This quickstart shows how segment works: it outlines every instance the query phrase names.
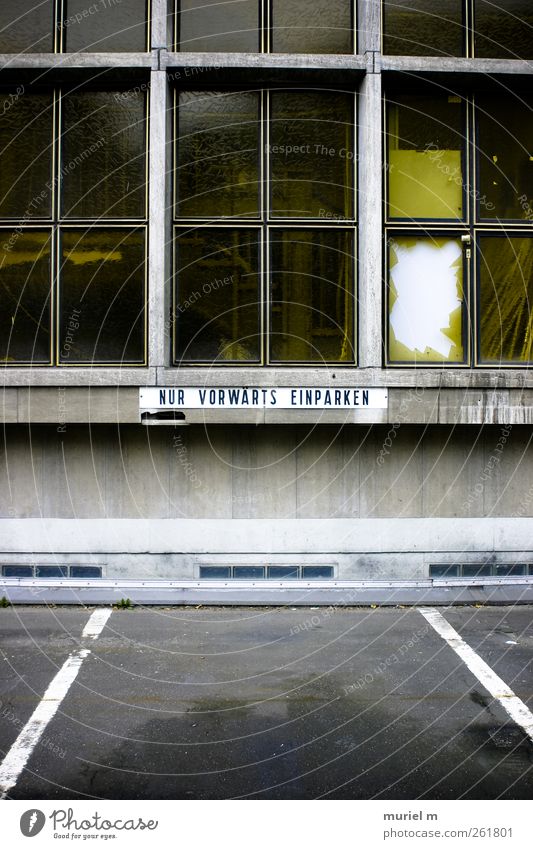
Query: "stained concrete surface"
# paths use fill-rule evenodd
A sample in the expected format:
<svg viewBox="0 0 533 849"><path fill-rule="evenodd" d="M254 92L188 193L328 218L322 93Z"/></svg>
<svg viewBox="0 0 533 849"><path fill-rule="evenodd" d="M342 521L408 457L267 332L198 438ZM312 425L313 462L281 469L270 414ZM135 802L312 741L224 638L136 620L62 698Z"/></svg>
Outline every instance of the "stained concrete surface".
<svg viewBox="0 0 533 849"><path fill-rule="evenodd" d="M137 608L113 613L46 733L46 745L37 745L11 796L18 799L139 798L380 799L530 798L532 778L533 748L527 737L415 609L259 608ZM1 702L25 722L59 665L76 645L91 610L25 608L0 610ZM525 703L532 704L531 660L533 644L531 607L441 608L443 615ZM11 720L0 716L0 748L6 752L18 733Z"/></svg>

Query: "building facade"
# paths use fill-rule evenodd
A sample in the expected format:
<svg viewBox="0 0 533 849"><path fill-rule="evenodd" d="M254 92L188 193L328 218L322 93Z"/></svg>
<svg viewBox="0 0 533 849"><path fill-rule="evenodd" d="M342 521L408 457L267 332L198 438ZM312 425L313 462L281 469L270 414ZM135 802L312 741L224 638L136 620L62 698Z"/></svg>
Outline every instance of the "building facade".
<svg viewBox="0 0 533 849"><path fill-rule="evenodd" d="M3 579L329 581L417 581L489 577L512 581L533 574L533 383L532 377L533 213L532 10L526 0L442 0L387 0L243 0L210 4L197 0L51 0L36 7L32 0L3 1L0 13L0 299L3 442L0 548Z"/></svg>

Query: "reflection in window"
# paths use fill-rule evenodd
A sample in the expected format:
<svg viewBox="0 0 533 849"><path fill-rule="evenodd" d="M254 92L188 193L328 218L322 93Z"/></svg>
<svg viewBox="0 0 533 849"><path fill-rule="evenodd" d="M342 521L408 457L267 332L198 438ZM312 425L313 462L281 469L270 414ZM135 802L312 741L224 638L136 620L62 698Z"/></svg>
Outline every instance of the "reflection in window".
<svg viewBox="0 0 533 849"><path fill-rule="evenodd" d="M0 358L2 362L49 363L51 358L51 330L50 326L51 312L50 296L51 290L51 231L24 230L20 233L5 229L0 232Z"/></svg>
<svg viewBox="0 0 533 849"><path fill-rule="evenodd" d="M218 3L211 0L178 0L178 8L182 12L177 14L177 42L179 51L196 52L258 52L261 48L261 33L259 21L259 0L222 0Z"/></svg>
<svg viewBox="0 0 533 849"><path fill-rule="evenodd" d="M259 264L260 230L207 228L178 234L176 249L177 284L175 293L174 318L175 355L178 360L207 361L260 361L260 285Z"/></svg>
<svg viewBox="0 0 533 849"><path fill-rule="evenodd" d="M391 237L389 251L389 360L393 362L437 362L460 363L464 361L463 335L463 262L461 240L444 237L433 238L402 235Z"/></svg>
<svg viewBox="0 0 533 849"><path fill-rule="evenodd" d="M474 33L475 57L487 57L515 59L533 59L533 8L531 0L474 0Z"/></svg>
<svg viewBox="0 0 533 849"><path fill-rule="evenodd" d="M280 53L318 53L347 54L353 52L353 33L352 4L351 0L313 0L313 4L305 0L272 0L272 51Z"/></svg>
<svg viewBox="0 0 533 849"><path fill-rule="evenodd" d="M384 0L383 5L384 34L383 43L383 53L393 55L436 56L460 56L464 54L463 0L441 0L437 3L433 0Z"/></svg>
<svg viewBox="0 0 533 849"><path fill-rule="evenodd" d="M354 254L352 233L344 230L274 230L270 231L271 247L272 302L271 307L271 360L281 362L315 361L322 362L351 362L355 359L353 329L354 301Z"/></svg>
<svg viewBox="0 0 533 849"><path fill-rule="evenodd" d="M54 0L0 0L0 53L27 53L50 52L54 51Z"/></svg>
<svg viewBox="0 0 533 849"><path fill-rule="evenodd" d="M51 215L53 194L52 167L53 141L53 114L52 96L48 94L28 94L16 93L0 95L0 217L5 218L16 218L30 221L39 218L45 218Z"/></svg>
<svg viewBox="0 0 533 849"><path fill-rule="evenodd" d="M136 92L75 92L62 97L62 214L67 217L88 218L143 218L145 214L146 174L146 153L145 94Z"/></svg>
<svg viewBox="0 0 533 849"><path fill-rule="evenodd" d="M463 106L460 97L419 97L405 96L388 105L387 117L388 169L388 218L457 219L463 218L463 153L464 139Z"/></svg>
<svg viewBox="0 0 533 849"><path fill-rule="evenodd" d="M353 131L353 96L329 92L289 92L272 92L271 109L270 163L272 184L271 197L271 208L273 217L320 218L349 218L353 217L354 154Z"/></svg>
<svg viewBox="0 0 533 849"><path fill-rule="evenodd" d="M64 364L102 362L113 363L140 363L144 361L145 287L145 257L144 230L107 229L96 228L89 230L64 230L61 235L59 342L59 361Z"/></svg>
<svg viewBox="0 0 533 849"><path fill-rule="evenodd" d="M66 52L143 52L147 50L147 0L123 0L119 3L108 0L104 3L90 3L86 0L64 0L63 19L63 28ZM90 8L97 11L87 13Z"/></svg>
<svg viewBox="0 0 533 849"><path fill-rule="evenodd" d="M479 344L481 361L487 363L514 362L527 362L532 360L533 326L533 238L525 236L487 236L479 238L480 318L480 337Z"/></svg>
<svg viewBox="0 0 533 849"><path fill-rule="evenodd" d="M177 215L192 218L197 217L258 216L260 212L260 180L259 155L260 141L259 108L260 98L257 93L230 94L188 91L180 93L178 118Z"/></svg>
<svg viewBox="0 0 533 849"><path fill-rule="evenodd" d="M243 580L248 579L263 579L265 576L265 571L264 567L252 566L235 566L233 569L233 575L234 579L239 579Z"/></svg>
<svg viewBox="0 0 533 849"><path fill-rule="evenodd" d="M508 94L505 98L481 97L477 100L479 180L479 217L486 219L518 219L531 221L533 217L533 98L526 96L511 98Z"/></svg>

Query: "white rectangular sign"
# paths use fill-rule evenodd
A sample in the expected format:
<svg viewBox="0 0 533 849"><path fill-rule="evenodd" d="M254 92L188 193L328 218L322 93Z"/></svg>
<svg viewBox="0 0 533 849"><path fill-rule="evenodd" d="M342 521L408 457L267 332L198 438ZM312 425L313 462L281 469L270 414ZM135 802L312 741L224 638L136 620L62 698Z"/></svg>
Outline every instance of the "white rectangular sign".
<svg viewBox="0 0 533 849"><path fill-rule="evenodd" d="M166 387L148 387L140 389L140 411L149 411L175 409L359 409L387 409L388 391L382 388L307 387Z"/></svg>

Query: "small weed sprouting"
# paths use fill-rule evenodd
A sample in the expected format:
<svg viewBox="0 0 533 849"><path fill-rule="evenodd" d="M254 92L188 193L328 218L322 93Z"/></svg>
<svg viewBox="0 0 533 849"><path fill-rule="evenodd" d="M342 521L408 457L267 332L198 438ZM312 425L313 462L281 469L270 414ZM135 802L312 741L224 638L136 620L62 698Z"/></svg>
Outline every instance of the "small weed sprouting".
<svg viewBox="0 0 533 849"><path fill-rule="evenodd" d="M133 607L131 600L129 598L123 599L125 598L121 598L121 599L115 606L114 604L115 609L126 610L132 609Z"/></svg>

